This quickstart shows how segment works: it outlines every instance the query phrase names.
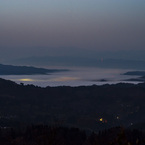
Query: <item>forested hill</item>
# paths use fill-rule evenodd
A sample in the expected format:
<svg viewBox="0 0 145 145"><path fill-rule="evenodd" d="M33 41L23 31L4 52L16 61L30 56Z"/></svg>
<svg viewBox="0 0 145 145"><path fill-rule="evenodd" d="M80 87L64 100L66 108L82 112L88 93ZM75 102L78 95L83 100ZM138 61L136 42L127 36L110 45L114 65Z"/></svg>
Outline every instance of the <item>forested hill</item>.
<svg viewBox="0 0 145 145"><path fill-rule="evenodd" d="M62 87L49 87L43 88L32 85L19 85L11 81L0 79L0 126L17 126L23 124L36 124L40 123L49 125L56 124L70 126L76 126L80 128L89 129L97 131L115 126L122 125L127 127L137 123L144 122L145 120L145 104L144 106L145 98L145 85L144 83L136 85L132 84L121 84L109 85L97 86L95 85L91 86L69 87L66 86Z"/></svg>
<svg viewBox="0 0 145 145"><path fill-rule="evenodd" d="M65 71L69 71L65 69L50 69L40 68L32 67L24 66L20 66L6 65L0 64L0 75L26 75L41 74L48 74L56 72Z"/></svg>

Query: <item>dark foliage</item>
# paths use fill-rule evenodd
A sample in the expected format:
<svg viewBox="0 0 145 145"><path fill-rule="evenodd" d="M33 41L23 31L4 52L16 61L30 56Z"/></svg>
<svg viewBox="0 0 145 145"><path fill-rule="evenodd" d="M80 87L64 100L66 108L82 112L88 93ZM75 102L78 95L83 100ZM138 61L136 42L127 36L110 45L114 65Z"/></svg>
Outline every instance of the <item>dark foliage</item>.
<svg viewBox="0 0 145 145"><path fill-rule="evenodd" d="M124 128L120 127L113 128L97 133L92 132L92 133L88 135L83 131L82 131L77 128L58 127L50 126L50 127L42 125L38 125L36 126L30 126L22 129L4 128L6 129L2 128L0 130L0 144L5 145L144 145L145 143L145 135L143 132L136 130L130 131L132 130L125 130Z"/></svg>

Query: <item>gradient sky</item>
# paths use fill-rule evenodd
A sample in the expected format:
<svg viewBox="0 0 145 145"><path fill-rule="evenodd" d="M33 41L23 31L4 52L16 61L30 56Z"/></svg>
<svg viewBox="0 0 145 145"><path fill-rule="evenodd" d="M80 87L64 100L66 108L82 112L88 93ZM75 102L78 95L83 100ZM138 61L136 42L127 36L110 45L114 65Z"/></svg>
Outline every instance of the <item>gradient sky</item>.
<svg viewBox="0 0 145 145"><path fill-rule="evenodd" d="M30 56L49 55L53 56L57 55L70 54L89 52L89 55L93 54L96 51L107 51L134 50L145 50L145 0L0 0L0 61L9 59L25 57Z"/></svg>

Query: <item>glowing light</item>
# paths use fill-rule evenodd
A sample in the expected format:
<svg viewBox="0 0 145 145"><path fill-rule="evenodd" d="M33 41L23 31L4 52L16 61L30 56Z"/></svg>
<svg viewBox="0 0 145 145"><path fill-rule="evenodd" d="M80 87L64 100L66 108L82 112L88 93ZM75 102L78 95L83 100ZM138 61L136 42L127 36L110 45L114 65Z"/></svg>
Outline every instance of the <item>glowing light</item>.
<svg viewBox="0 0 145 145"><path fill-rule="evenodd" d="M23 79L19 79L19 81L31 81L29 82L34 81L33 79L25 78Z"/></svg>
<svg viewBox="0 0 145 145"><path fill-rule="evenodd" d="M101 123L103 120L103 118L98 119L100 120Z"/></svg>
<svg viewBox="0 0 145 145"><path fill-rule="evenodd" d="M120 119L118 115L116 118L119 119Z"/></svg>

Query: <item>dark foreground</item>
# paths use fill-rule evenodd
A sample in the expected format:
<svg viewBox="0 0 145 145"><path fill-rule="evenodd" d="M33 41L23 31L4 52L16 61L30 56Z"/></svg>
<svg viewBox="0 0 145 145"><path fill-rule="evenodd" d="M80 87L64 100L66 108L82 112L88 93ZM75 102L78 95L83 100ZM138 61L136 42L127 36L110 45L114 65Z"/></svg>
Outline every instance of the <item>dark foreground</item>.
<svg viewBox="0 0 145 145"><path fill-rule="evenodd" d="M19 85L14 82L2 79L0 79L0 144L5 145L145 145L145 136L144 132L145 128L145 104L144 106L145 98L145 85L144 83L136 85L132 84L121 84L97 86L95 85L91 86L69 87L49 87L43 88L32 85L25 85L21 84ZM123 127L116 127L114 126L125 126ZM34 127L30 125L34 123ZM97 133L93 133L94 130ZM42 124L44 125L37 125Z"/></svg>
<svg viewBox="0 0 145 145"><path fill-rule="evenodd" d="M116 126L135 127L138 123L137 128L141 129L145 129L145 104L144 106L145 98L145 85L144 83L136 85L130 84L124 84L108 85L98 86L94 85L85 87L86 86L76 87L48 87L44 88L38 87L31 85L19 85L11 81L0 79L0 127L9 127L26 126L30 124L35 124L58 125L64 125L70 127L78 127L87 130L92 130L97 132L100 130L102 130Z"/></svg>
<svg viewBox="0 0 145 145"><path fill-rule="evenodd" d="M136 130L125 130L124 128L118 127L103 131L96 134L97 133L92 132L92 133L88 135L83 131L82 131L77 128L56 127L51 127L40 125L36 125L38 126L30 126L26 128L21 129L3 128L0 129L0 144L3 145L144 145L145 143L145 135L143 132Z"/></svg>

